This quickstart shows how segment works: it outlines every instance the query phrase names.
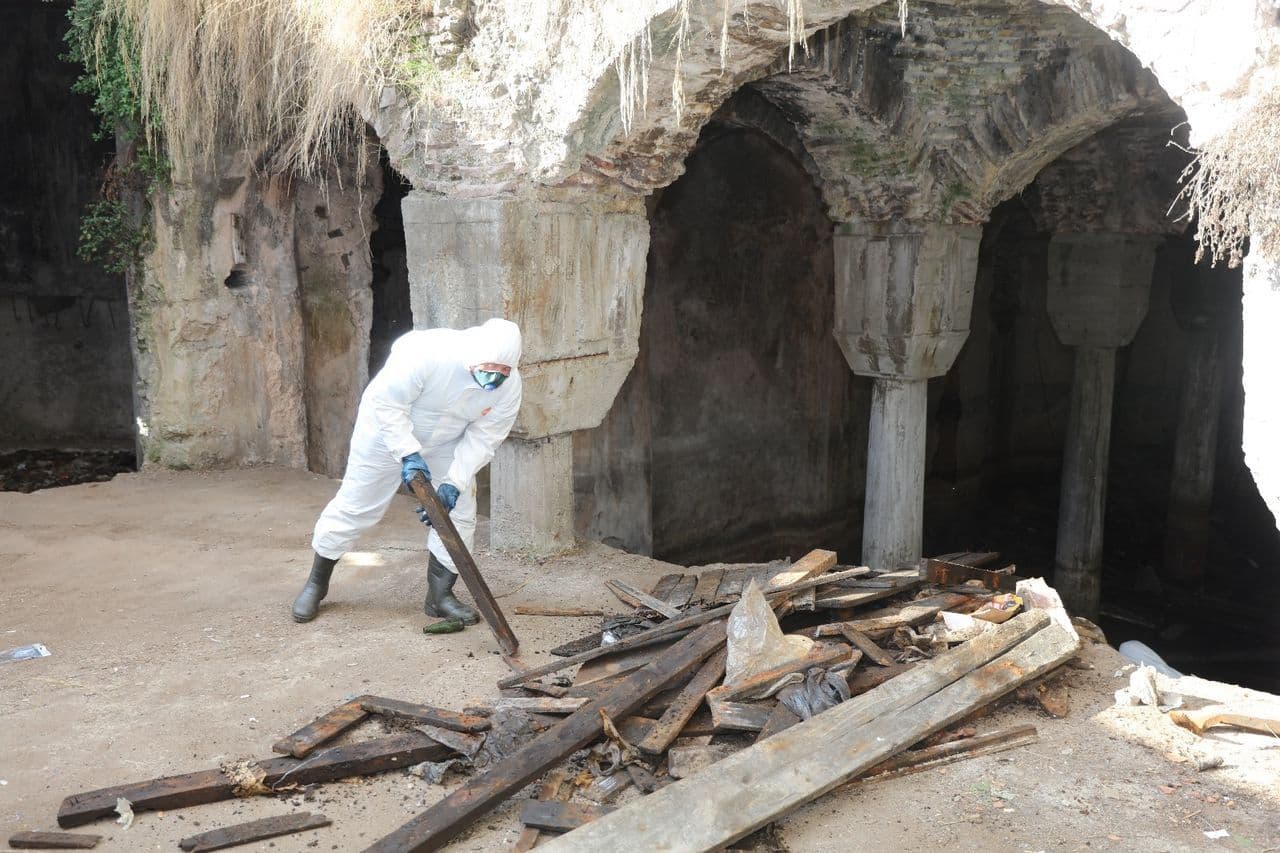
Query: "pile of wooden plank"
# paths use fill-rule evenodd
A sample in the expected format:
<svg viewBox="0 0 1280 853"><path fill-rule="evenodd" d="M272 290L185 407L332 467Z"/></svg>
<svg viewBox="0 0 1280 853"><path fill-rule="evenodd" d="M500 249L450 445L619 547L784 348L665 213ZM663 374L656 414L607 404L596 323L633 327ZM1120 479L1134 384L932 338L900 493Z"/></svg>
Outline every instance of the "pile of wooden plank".
<svg viewBox="0 0 1280 853"><path fill-rule="evenodd" d="M600 631L554 650L560 658L542 667L521 667L497 683L502 693L490 705L453 711L369 695L349 700L273 745L281 757L79 794L66 798L57 819L64 829L114 815L122 799L133 811L170 809L427 763L455 761L472 773L444 798L369 848L372 852L438 850L496 806L542 780L519 813L526 827L515 849L720 849L849 780L882 774L899 774L1028 742L1036 736L1030 727L935 743L925 740L1069 660L1080 643L1065 614L1029 609L962 642L928 628L942 613L972 613L1015 581L1010 570L984 568L996 554L950 555L909 570L883 573L838 566L832 552L816 551L794 563L730 568L663 577L649 592L612 580L607 586L632 611L603 618ZM740 597L754 581L786 631L812 639L807 655L725 685L728 621ZM218 839L262 837L326 824L324 816L292 815L223 830ZM404 730L389 736L324 747L374 715L399 720ZM500 724L512 713L529 723L521 741L496 749ZM790 700L813 684L829 688L818 707ZM780 695L769 695L780 683L797 681ZM183 839L201 850L207 839Z"/></svg>

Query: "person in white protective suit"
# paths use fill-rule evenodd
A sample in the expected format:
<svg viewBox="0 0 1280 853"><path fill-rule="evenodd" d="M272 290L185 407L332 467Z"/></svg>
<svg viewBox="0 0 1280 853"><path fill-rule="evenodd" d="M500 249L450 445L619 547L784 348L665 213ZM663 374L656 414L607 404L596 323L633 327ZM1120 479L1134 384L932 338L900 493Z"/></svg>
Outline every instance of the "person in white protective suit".
<svg viewBox="0 0 1280 853"><path fill-rule="evenodd" d="M327 592L333 567L361 534L381 519L399 486L420 471L431 481L465 544L471 548L476 524L476 475L490 460L511 429L521 404L522 384L518 368L522 337L515 323L493 318L480 326L463 330L437 329L410 332L395 340L385 365L367 386L360 403L343 482L315 525L312 545L315 555L309 579L293 604L292 615L298 623L313 620ZM424 607L426 614L476 624L479 615L452 595L457 571L438 534L433 529L428 536L428 592Z"/></svg>

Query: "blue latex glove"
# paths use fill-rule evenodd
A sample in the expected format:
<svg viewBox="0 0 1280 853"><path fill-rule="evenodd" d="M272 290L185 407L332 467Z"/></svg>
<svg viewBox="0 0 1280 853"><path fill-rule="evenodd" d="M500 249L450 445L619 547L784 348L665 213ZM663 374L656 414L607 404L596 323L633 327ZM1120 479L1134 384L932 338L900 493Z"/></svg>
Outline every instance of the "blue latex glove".
<svg viewBox="0 0 1280 853"><path fill-rule="evenodd" d="M440 486L437 493L440 500L447 512L451 512L455 507L460 494L459 490L451 484L445 483ZM430 527L431 523L425 508L420 505L415 507L415 511L423 524Z"/></svg>
<svg viewBox="0 0 1280 853"><path fill-rule="evenodd" d="M425 461L420 454L415 452L407 456L402 459L402 480L407 488L412 491L410 484L416 471L421 471L427 480L431 481L431 473Z"/></svg>

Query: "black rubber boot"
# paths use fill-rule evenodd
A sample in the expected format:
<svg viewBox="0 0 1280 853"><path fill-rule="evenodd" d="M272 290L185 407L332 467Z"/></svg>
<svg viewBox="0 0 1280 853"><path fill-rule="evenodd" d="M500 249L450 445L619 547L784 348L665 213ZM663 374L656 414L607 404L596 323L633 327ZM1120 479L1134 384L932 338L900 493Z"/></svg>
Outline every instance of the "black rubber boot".
<svg viewBox="0 0 1280 853"><path fill-rule="evenodd" d="M475 625L479 620L478 613L455 597L451 590L458 578L457 574L445 567L435 556L430 555L428 570L428 591L424 606L424 612L430 616L456 619L466 625Z"/></svg>
<svg viewBox="0 0 1280 853"><path fill-rule="evenodd" d="M293 603L292 612L293 619L298 622L309 622L316 617L320 602L326 597L333 568L337 560L325 558L316 553L309 577L304 587Z"/></svg>

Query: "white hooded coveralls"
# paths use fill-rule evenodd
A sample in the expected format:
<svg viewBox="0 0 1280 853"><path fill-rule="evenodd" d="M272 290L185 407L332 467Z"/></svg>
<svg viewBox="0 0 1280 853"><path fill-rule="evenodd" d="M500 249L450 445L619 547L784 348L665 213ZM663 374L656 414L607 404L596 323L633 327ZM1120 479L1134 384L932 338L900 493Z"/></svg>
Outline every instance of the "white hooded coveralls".
<svg viewBox="0 0 1280 853"><path fill-rule="evenodd" d="M311 543L317 555L336 560L348 551L359 535L381 519L401 483L402 458L419 451L430 469L433 488L449 482L461 492L450 517L467 547L472 548L476 523L476 473L491 460L499 444L507 437L521 405L522 383L518 368L521 349L520 329L509 320L491 319L482 325L463 330L437 329L410 332L395 340L386 363L366 388L360 403L344 477L337 494L321 513ZM486 391L474 380L469 368L490 362L512 367L510 375L496 390ZM428 536L428 549L446 567L457 570L434 529Z"/></svg>

